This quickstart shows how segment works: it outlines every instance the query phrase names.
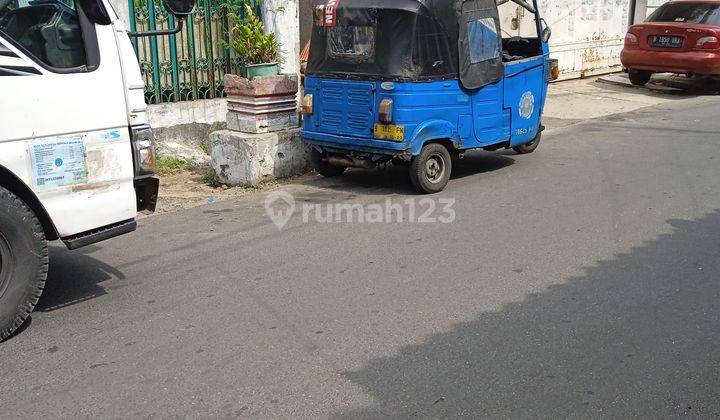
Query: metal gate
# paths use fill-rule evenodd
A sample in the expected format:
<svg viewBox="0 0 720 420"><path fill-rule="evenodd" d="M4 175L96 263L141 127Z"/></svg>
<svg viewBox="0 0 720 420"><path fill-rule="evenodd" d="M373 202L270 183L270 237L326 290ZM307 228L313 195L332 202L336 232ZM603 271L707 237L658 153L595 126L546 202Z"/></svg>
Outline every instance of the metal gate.
<svg viewBox="0 0 720 420"><path fill-rule="evenodd" d="M133 38L133 43L146 85L145 92L146 102L150 104L215 98L224 96L223 76L227 73L239 74L241 63L225 46L230 41L231 13L236 14L241 19L245 18L245 4L249 4L257 15L261 15L260 0L199 0L195 13L188 18L185 27L178 35L140 38ZM129 0L130 25L131 31L139 31L176 28L176 19L165 11L160 0Z"/></svg>

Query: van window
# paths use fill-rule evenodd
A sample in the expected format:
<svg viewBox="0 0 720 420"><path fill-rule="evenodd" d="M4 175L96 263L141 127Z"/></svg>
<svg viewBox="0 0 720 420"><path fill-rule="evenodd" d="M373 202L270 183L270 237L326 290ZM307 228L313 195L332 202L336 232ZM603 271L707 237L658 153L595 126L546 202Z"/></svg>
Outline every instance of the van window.
<svg viewBox="0 0 720 420"><path fill-rule="evenodd" d="M9 40L14 41L16 45L45 66L58 69L71 69L87 65L85 46L78 14L73 0L60 1L56 0L0 0L0 33Z"/></svg>
<svg viewBox="0 0 720 420"><path fill-rule="evenodd" d="M489 60L498 58L500 56L499 43L499 35L494 19L490 18L482 18L468 23L468 39L470 62L474 64L480 63Z"/></svg>

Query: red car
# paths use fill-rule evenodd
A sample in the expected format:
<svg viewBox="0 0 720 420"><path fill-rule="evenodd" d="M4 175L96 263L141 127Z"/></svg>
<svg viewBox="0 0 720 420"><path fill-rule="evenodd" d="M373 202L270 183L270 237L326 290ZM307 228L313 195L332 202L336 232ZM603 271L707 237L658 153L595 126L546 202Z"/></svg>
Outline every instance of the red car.
<svg viewBox="0 0 720 420"><path fill-rule="evenodd" d="M666 3L657 9L644 23L631 26L625 38L625 45L621 55L621 62L628 71L630 79L633 84L641 86L647 83L653 73L665 72L692 75L720 75L720 0L679 0Z"/></svg>

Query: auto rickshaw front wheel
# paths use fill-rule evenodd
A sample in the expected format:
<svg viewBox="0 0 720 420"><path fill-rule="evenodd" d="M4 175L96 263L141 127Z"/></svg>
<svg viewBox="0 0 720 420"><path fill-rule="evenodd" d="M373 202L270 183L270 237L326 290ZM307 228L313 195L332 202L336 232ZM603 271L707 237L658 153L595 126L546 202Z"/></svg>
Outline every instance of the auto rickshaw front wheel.
<svg viewBox="0 0 720 420"><path fill-rule="evenodd" d="M536 137L531 141L527 143L514 147L513 148L514 151L519 154L527 154L531 153L535 151L539 145L541 140L541 134L543 133L538 133Z"/></svg>
<svg viewBox="0 0 720 420"><path fill-rule="evenodd" d="M323 158L322 153L317 150L313 148L311 151L311 162L313 167L316 172L325 177L334 177L342 175L346 171L347 167L343 166L334 165L328 162Z"/></svg>
<svg viewBox="0 0 720 420"><path fill-rule="evenodd" d="M444 145L436 143L432 143L424 146L419 155L414 157L411 162L409 171L412 184L420 193L431 194L439 192L443 190L449 181L452 169L452 162L450 154L448 150Z"/></svg>

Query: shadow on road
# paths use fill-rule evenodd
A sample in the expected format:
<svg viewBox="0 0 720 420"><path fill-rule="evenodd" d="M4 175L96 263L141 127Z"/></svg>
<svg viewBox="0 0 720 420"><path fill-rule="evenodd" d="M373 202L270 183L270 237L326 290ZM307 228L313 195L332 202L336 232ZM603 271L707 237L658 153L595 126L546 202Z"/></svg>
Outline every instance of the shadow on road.
<svg viewBox="0 0 720 420"><path fill-rule="evenodd" d="M377 194L385 192L409 195L417 194L411 183L408 172L408 167L389 164L387 166L376 169L349 169L343 176L335 178L314 178L304 182L304 185L357 194ZM514 159L499 152L468 151L463 159L453 161L453 168L451 180L499 170L515 163Z"/></svg>
<svg viewBox="0 0 720 420"><path fill-rule="evenodd" d="M124 279L125 277L122 272L88 255L96 248L91 246L70 252L62 247L50 247L50 267L45 288L35 310L43 312L48 312L101 296L107 293L106 289L98 284L111 279Z"/></svg>
<svg viewBox="0 0 720 420"><path fill-rule="evenodd" d="M344 373L345 377L374 398L375 406L338 412L334 418L458 418L503 417L542 418L632 417L663 418L687 415L701 418L720 417L720 211L697 220L670 220L674 231L585 270L586 274L568 279L520 302L507 304L500 312L483 313L474 321L457 324L449 331L426 337L420 344L404 346L395 356L372 360L362 370Z"/></svg>

